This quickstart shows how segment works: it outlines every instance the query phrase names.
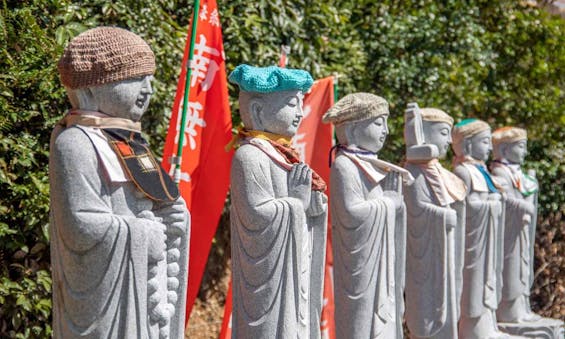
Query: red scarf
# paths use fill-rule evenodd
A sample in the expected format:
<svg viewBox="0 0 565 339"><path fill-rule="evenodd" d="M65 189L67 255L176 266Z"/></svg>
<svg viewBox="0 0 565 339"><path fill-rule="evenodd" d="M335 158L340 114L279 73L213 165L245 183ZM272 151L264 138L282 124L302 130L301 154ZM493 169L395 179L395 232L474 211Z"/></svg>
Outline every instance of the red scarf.
<svg viewBox="0 0 565 339"><path fill-rule="evenodd" d="M293 164L300 163L299 155L297 151L293 147L289 145L284 145L271 140L267 140L285 159L288 163ZM327 185L323 179L312 169L312 190L323 192L327 189Z"/></svg>

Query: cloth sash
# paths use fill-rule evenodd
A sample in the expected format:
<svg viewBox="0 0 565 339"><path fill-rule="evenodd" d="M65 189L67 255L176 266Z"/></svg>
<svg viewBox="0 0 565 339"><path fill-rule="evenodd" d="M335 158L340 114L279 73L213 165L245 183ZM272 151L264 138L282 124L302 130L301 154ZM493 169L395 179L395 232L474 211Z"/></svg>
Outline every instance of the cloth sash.
<svg viewBox="0 0 565 339"><path fill-rule="evenodd" d="M246 144L250 144L260 149L273 160L287 170L290 171L294 164L300 163L299 154L290 144L290 139L274 134L261 131L244 131L244 134L240 132L242 136L237 141L237 145ZM326 190L327 186L324 180L312 169L312 190L323 192Z"/></svg>
<svg viewBox="0 0 565 339"><path fill-rule="evenodd" d="M149 148L146 140L141 136L140 129L140 124L126 119L100 116L104 114L97 112L75 111L70 111L59 123L66 127L75 125L99 128L119 160L126 175L135 185L137 188L149 198L155 201L175 201L179 196L178 187L160 165Z"/></svg>
<svg viewBox="0 0 565 339"><path fill-rule="evenodd" d="M447 170L441 165L437 159L433 159L425 162L407 161L421 169L427 182L438 201L441 206L446 206L455 202L464 200L466 196L466 185L461 179L451 172Z"/></svg>
<svg viewBox="0 0 565 339"><path fill-rule="evenodd" d="M58 123L63 126L79 125L83 126L101 128L115 128L138 132L141 132L141 123L127 119L112 117L100 112L83 110L71 109Z"/></svg>
<svg viewBox="0 0 565 339"><path fill-rule="evenodd" d="M410 172L405 169L388 162L378 159L377 153L364 150L355 147L351 145L347 146L338 144L330 150L330 163L331 161L331 154L334 149L336 149L351 160L366 174L368 178L372 180L376 184L383 180L389 172L396 172L400 174L405 183L411 183L414 179Z"/></svg>
<svg viewBox="0 0 565 339"><path fill-rule="evenodd" d="M493 179L488 171L484 162L473 158L467 155L468 156L454 158L453 166L462 165L467 168L470 174L471 178L471 183L474 191L482 192L499 193L500 185Z"/></svg>
<svg viewBox="0 0 565 339"><path fill-rule="evenodd" d="M493 167L499 167L506 171L510 178L513 186L525 197L529 196L538 192L539 188L537 180L523 172L520 165L511 163L501 160L494 160L492 164Z"/></svg>
<svg viewBox="0 0 565 339"><path fill-rule="evenodd" d="M483 164L476 164L475 166L480 172L482 174L485 181L488 187L489 192L492 193L497 193L499 192L493 179L490 174L487 170L485 165Z"/></svg>

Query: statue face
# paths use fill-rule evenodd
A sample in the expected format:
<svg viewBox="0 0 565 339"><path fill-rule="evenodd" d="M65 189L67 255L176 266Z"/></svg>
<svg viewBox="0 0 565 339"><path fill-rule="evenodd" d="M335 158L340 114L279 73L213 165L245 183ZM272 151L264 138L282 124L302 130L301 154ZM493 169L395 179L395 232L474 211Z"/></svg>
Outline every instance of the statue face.
<svg viewBox="0 0 565 339"><path fill-rule="evenodd" d="M352 140L348 143L354 144L363 149L374 152L378 152L383 146L389 132L387 124L388 116L379 116L379 117L358 122L353 123L354 125L352 132Z"/></svg>
<svg viewBox="0 0 565 339"><path fill-rule="evenodd" d="M301 91L295 90L270 93L261 95L259 99L255 99L251 100L250 106L253 122L253 128L259 130L281 135L287 137L291 137L295 135L303 116L303 95Z"/></svg>
<svg viewBox="0 0 565 339"><path fill-rule="evenodd" d="M98 110L106 114L116 117L128 119L135 121L139 121L149 105L150 98L153 93L151 85L152 76L147 76L140 78L130 79L91 88L94 99L98 105Z"/></svg>
<svg viewBox="0 0 565 339"><path fill-rule="evenodd" d="M437 122L423 121L423 126L425 142L427 144L432 144L437 146L439 153L439 158L443 158L446 154L452 141L451 134L451 127L448 123L442 122Z"/></svg>
<svg viewBox="0 0 565 339"><path fill-rule="evenodd" d="M443 158L446 154L452 141L451 134L451 127L448 123L442 122L437 122L423 121L423 127L424 133L425 143L428 144L436 145L438 149L439 153L439 158Z"/></svg>
<svg viewBox="0 0 565 339"><path fill-rule="evenodd" d="M470 152L470 156L475 159L479 160L486 161L492 149L491 135L491 131L484 131L477 134L470 138L470 145L471 147Z"/></svg>
<svg viewBox="0 0 565 339"><path fill-rule="evenodd" d="M513 143L506 144L503 154L506 159L507 160L513 163L520 164L524 162L525 157L527 153L527 140L521 140Z"/></svg>

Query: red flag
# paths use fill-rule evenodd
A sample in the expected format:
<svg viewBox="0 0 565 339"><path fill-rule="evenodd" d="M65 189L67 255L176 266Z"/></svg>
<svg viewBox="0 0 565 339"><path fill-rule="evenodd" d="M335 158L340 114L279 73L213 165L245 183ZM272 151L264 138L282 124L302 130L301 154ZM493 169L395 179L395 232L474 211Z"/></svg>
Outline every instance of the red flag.
<svg viewBox="0 0 565 339"><path fill-rule="evenodd" d="M323 124L321 121L322 115L334 105L334 77L326 77L315 82L310 91L304 98L304 117L293 140L294 145L302 156L304 161L323 178L328 185L326 193L329 197L330 185L330 169L328 163L329 152L333 144L333 124ZM331 242L331 231L330 220L328 220L328 235L326 251L326 258L324 280L323 303L321 319L321 332L322 338L335 339L334 304L333 281L333 262Z"/></svg>
<svg viewBox="0 0 565 339"><path fill-rule="evenodd" d="M230 142L232 135L232 125L229 105L222 35L216 0L202 0L199 11L193 58L191 65L192 73L189 83L190 89L186 118L182 156L180 190L191 214L191 227L186 315L188 319L199 289L211 245L224 204L229 184L229 173L233 151L226 152L224 146ZM177 152L187 65L190 43L190 25L174 104L163 155L163 166L172 175L174 168L168 159Z"/></svg>
<svg viewBox="0 0 565 339"><path fill-rule="evenodd" d="M218 338L225 339L231 339L232 329L232 283L230 279L224 310L224 314L223 321L220 333Z"/></svg>
<svg viewBox="0 0 565 339"><path fill-rule="evenodd" d="M329 152L333 144L333 126L329 124L322 124L321 119L322 115L333 105L334 101L334 77L328 77L315 81L310 91L304 97L304 117L293 140L293 145L301 155L301 160L307 163L329 184L330 169L328 165ZM328 222L328 239L326 253L326 264L324 281L323 304L321 324L322 338L335 338L333 285L332 274L332 263L330 227ZM231 339L231 292L232 286L230 281L225 307L223 323L219 339ZM329 187L325 194L329 194Z"/></svg>

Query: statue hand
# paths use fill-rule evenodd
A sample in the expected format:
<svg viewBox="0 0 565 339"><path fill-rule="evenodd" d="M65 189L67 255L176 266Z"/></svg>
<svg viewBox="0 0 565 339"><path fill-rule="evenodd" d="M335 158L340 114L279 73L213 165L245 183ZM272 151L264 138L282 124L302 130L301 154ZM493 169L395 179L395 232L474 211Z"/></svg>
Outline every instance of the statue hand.
<svg viewBox="0 0 565 339"><path fill-rule="evenodd" d="M382 187L384 191L398 191L400 176L401 175L397 172L390 171L383 180L383 182Z"/></svg>
<svg viewBox="0 0 565 339"><path fill-rule="evenodd" d="M167 226L167 234L179 236L185 235L187 231L186 208L184 203L182 200L178 200L170 205L158 211L158 215L162 217L164 221L163 221Z"/></svg>
<svg viewBox="0 0 565 339"><path fill-rule="evenodd" d="M496 201L500 201L502 197L500 193L491 193L489 194L488 195L488 200Z"/></svg>
<svg viewBox="0 0 565 339"><path fill-rule="evenodd" d="M457 215L456 211L452 209L448 209L446 215L446 226L448 230L453 228L456 227L457 223Z"/></svg>
<svg viewBox="0 0 565 339"><path fill-rule="evenodd" d="M525 227L530 225L532 221L531 215L529 214L524 214L522 219L523 223L523 224Z"/></svg>
<svg viewBox="0 0 565 339"><path fill-rule="evenodd" d="M497 219L502 213L502 206L500 201L492 199L490 199L490 195L489 194L489 199L492 213Z"/></svg>
<svg viewBox="0 0 565 339"><path fill-rule="evenodd" d="M402 196L396 191L391 190L387 190L383 192L383 195L393 201L395 208L396 211L402 207Z"/></svg>
<svg viewBox="0 0 565 339"><path fill-rule="evenodd" d="M307 210L310 204L311 196L312 170L304 163L299 163L292 166L288 178L288 193L289 197L297 198L301 201L304 207L304 210Z"/></svg>
<svg viewBox="0 0 565 339"><path fill-rule="evenodd" d="M310 205L307 211L307 215L312 216L317 216L322 214L323 213L327 210L327 203L328 199L327 199L326 195L321 192L317 191L312 191Z"/></svg>
<svg viewBox="0 0 565 339"><path fill-rule="evenodd" d="M537 214L537 212L535 204L530 202L526 201L527 207L526 214L527 212L530 216L530 218L535 215Z"/></svg>
<svg viewBox="0 0 565 339"><path fill-rule="evenodd" d="M148 227L147 233L148 239L148 261L151 263L155 263L165 259L166 245L166 226L160 222L150 221Z"/></svg>

